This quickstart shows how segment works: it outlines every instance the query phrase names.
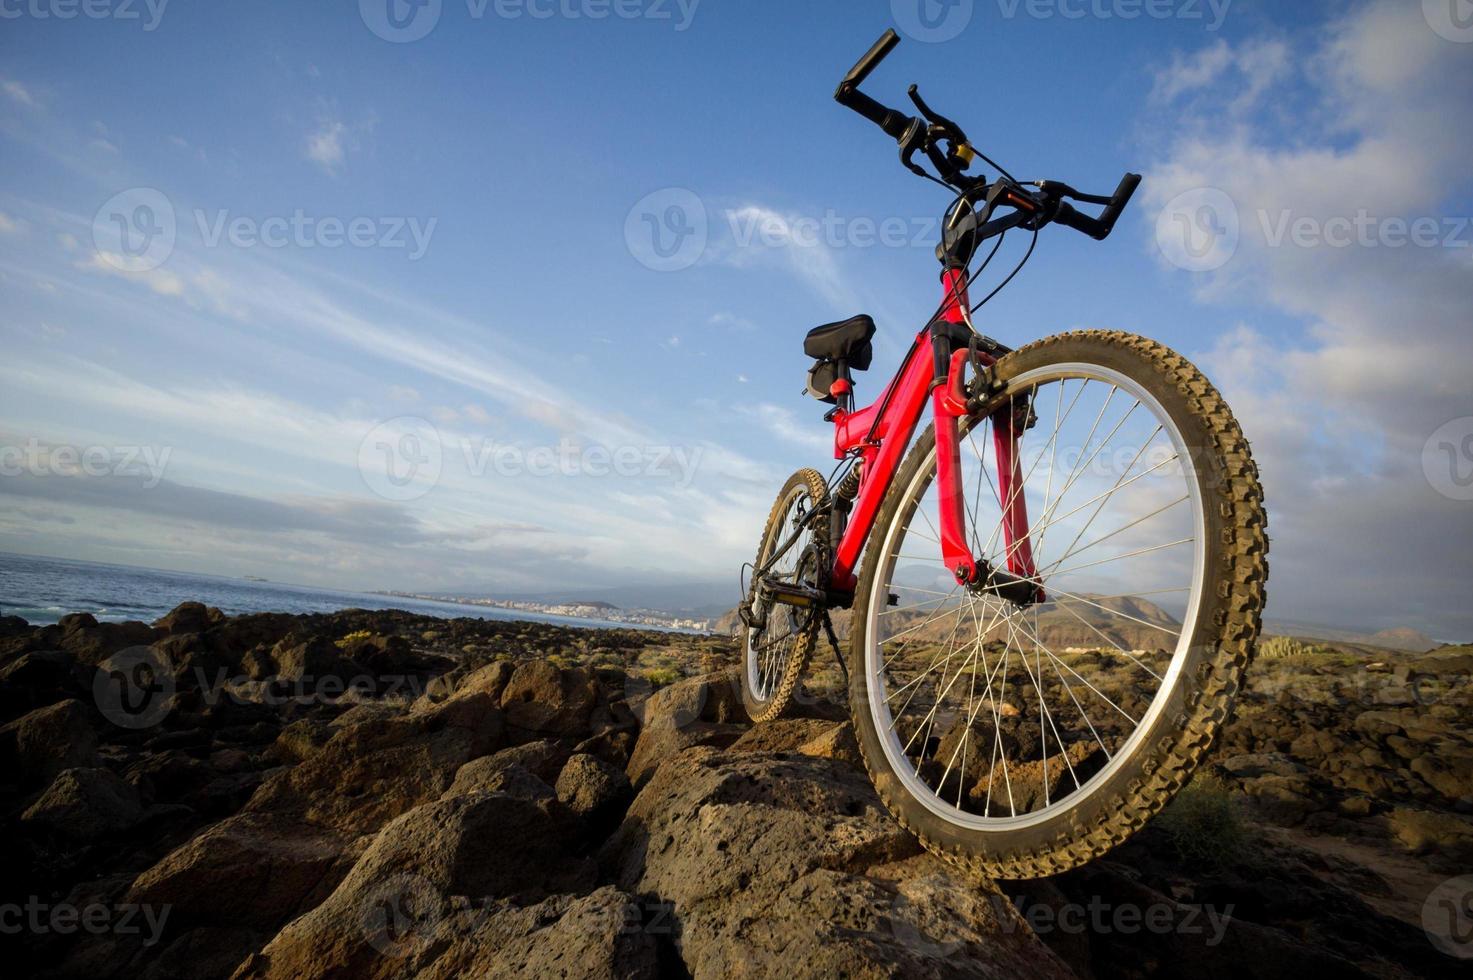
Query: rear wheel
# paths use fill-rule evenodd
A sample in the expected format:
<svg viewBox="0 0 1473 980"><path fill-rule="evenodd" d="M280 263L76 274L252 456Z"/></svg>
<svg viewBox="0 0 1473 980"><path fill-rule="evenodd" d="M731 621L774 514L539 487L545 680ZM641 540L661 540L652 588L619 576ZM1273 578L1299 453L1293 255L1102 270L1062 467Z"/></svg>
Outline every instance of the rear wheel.
<svg viewBox="0 0 1473 980"><path fill-rule="evenodd" d="M827 541L828 525L824 509L827 491L823 476L811 468L795 472L779 493L761 537L754 568L754 586L748 597L757 625L746 627L741 695L747 712L754 724L780 717L790 704L814 644L820 623L818 606L804 607L761 600L755 580L765 567L772 581L793 585L817 587L823 571L823 548Z"/></svg>
<svg viewBox="0 0 1473 980"><path fill-rule="evenodd" d="M1052 337L1011 354L995 367L1000 392L978 419L963 420L961 442L967 526L974 554L1001 569L1007 567L992 418L1026 419L1017 452L1036 568L1047 601L1023 605L960 586L940 561L934 432L924 432L899 471L869 540L856 600L850 648L851 712L864 758L885 804L930 847L991 877L1022 878L1056 874L1104 853L1138 829L1186 782L1227 716L1258 635L1267 571L1262 494L1247 443L1222 397L1191 363L1159 344L1123 333L1090 331Z"/></svg>

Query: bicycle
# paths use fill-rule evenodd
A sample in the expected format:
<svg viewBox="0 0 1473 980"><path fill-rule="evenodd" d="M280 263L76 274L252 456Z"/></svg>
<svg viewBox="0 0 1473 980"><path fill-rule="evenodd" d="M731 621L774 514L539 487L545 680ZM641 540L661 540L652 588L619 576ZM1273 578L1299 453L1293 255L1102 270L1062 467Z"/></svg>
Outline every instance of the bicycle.
<svg viewBox="0 0 1473 980"><path fill-rule="evenodd" d="M874 404L856 408L853 375L871 367L875 323L865 314L817 328L805 338L810 394L830 406L838 465L829 477L807 468L789 478L770 513L739 611L744 628L742 694L750 718L759 724L785 713L822 631L840 661L855 738L875 787L889 810L930 849L992 877L1017 879L1059 873L1105 853L1136 831L1186 783L1226 719L1257 641L1268 571L1263 493L1248 444L1224 399L1195 366L1162 344L1119 331L1079 331L1055 335L1014 350L978 331L971 316L1023 269L1044 226L1063 225L1102 241L1108 238L1142 178L1128 173L1111 196L1087 195L1057 180L1020 181L974 148L959 125L933 111L911 85L916 118L877 103L859 88L900 40L891 29L847 73L834 96L899 142L903 166L953 192L936 254L942 265L943 300ZM982 302L971 304L968 291L1014 228L1033 233L1025 258ZM847 656L830 614L847 610ZM965 173L979 157L997 174L993 180ZM996 239L985 259L970 271L982 243ZM914 437L928 401L933 424ZM1070 201L1103 208L1096 217L1077 210Z"/></svg>

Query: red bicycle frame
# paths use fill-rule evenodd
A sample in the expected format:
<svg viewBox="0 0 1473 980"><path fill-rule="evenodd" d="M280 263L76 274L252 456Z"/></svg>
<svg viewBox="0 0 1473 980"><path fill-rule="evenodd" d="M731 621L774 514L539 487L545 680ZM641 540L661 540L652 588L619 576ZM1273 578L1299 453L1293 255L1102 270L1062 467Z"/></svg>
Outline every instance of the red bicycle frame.
<svg viewBox="0 0 1473 980"><path fill-rule="evenodd" d="M933 410L937 460L941 559L960 585L974 585L987 574L968 544L965 526L965 494L962 486L958 420L968 414L963 382L969 350L953 352L945 383L936 383L930 326L921 330L902 369L874 404L860 410L834 412L836 460L858 452L861 485L847 526L836 549L830 584L834 590L852 593L858 584L855 569L901 460L910 443L929 395ZM993 416L994 449L998 468L997 488L1003 511L1002 528L1009 573L1021 579L1036 579L1023 482L1017 450L1019 431L1011 405ZM952 324L965 324L968 296L964 270L948 270L942 278L946 296L941 318ZM985 365L994 361L981 353Z"/></svg>

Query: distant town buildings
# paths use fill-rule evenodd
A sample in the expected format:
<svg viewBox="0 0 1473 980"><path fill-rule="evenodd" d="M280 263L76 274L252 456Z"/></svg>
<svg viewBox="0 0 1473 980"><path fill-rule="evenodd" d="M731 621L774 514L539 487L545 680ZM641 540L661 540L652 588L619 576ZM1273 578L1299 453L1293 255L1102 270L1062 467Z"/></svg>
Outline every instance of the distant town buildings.
<svg viewBox="0 0 1473 980"><path fill-rule="evenodd" d="M480 597L467 597L397 592L386 592L382 594L418 599L533 613L541 615L604 621L633 626L643 626L704 632L714 632L715 624L713 620L680 617L664 611L645 609L623 609L604 602L576 603L548 603L530 600L510 600Z"/></svg>

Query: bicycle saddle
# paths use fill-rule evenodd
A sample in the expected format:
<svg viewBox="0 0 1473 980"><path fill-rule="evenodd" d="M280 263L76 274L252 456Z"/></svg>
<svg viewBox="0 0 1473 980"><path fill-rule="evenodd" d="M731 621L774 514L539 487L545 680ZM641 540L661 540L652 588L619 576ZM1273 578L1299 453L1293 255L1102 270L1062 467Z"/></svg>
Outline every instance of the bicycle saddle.
<svg viewBox="0 0 1473 980"><path fill-rule="evenodd" d="M873 355L872 338L876 332L875 323L869 315L862 314L849 319L819 326L808 333L804 343L804 353L813 358L834 361L846 361L852 370L865 371L870 367Z"/></svg>

